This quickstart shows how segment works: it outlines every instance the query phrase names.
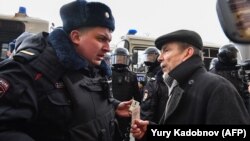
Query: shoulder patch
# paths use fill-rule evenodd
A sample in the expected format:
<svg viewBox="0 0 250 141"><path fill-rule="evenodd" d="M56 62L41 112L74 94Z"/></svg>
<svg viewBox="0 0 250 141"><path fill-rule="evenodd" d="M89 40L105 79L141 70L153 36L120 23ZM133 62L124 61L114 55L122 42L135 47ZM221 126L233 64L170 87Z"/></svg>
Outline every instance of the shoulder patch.
<svg viewBox="0 0 250 141"><path fill-rule="evenodd" d="M9 85L8 81L4 80L6 79L0 78L0 98L5 94L9 87Z"/></svg>

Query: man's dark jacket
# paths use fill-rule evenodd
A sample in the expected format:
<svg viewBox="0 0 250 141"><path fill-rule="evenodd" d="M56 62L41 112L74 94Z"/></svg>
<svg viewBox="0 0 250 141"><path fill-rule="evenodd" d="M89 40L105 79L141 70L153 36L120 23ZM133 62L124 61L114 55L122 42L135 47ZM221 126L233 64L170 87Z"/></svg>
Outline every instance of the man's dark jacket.
<svg viewBox="0 0 250 141"><path fill-rule="evenodd" d="M30 37L24 40L20 47L20 51L15 55L13 59L6 60L0 64L0 78L2 81L1 85L7 91L1 92L0 103L0 140L17 141L15 140L24 141L81 141L85 140L92 141L112 141L115 130L115 125L114 105L114 101L108 90L109 90L107 82L105 78L107 66L103 63L97 67L90 67L87 61L76 53L74 47L63 30L59 29L55 29L51 34L41 33Z"/></svg>
<svg viewBox="0 0 250 141"><path fill-rule="evenodd" d="M169 73L169 76L173 78L180 84L176 86L171 93L171 98L169 98L169 103L168 108L164 124L250 124L249 115L244 105L243 101L235 88L229 81L222 77L211 73L207 72L200 57L198 56L193 56L187 60L179 65Z"/></svg>

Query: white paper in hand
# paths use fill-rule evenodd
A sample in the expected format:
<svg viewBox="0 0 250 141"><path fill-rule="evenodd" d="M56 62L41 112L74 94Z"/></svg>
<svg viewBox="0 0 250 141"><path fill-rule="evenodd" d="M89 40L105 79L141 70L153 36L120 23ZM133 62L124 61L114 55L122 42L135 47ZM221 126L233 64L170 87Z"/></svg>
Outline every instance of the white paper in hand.
<svg viewBox="0 0 250 141"><path fill-rule="evenodd" d="M131 105L130 106L129 111L132 112L134 108L138 107L140 103L138 101L134 100L133 100Z"/></svg>
<svg viewBox="0 0 250 141"><path fill-rule="evenodd" d="M136 119L140 119L140 106L138 101L134 100L133 100L131 105L129 109L130 110L132 114L130 115L132 116L131 119L131 124L134 124L134 120Z"/></svg>
<svg viewBox="0 0 250 141"><path fill-rule="evenodd" d="M134 108L132 112L131 122L132 121L131 123L133 126L134 122L135 119L140 119L140 106L138 106Z"/></svg>

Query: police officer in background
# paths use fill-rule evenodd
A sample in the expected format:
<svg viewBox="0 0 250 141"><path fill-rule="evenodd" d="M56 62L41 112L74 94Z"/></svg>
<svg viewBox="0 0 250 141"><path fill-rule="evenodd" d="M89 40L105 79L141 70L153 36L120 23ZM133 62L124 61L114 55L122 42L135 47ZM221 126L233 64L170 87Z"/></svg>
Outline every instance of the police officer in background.
<svg viewBox="0 0 250 141"><path fill-rule="evenodd" d="M141 96L139 91L137 77L135 73L129 70L130 58L129 51L125 48L117 47L119 48L114 49L111 55L112 69L112 87L114 98L121 101L127 101L133 98L138 101L142 100L141 99ZM127 118L117 117L121 133L122 133L124 140L125 141L129 141L130 126L131 118Z"/></svg>
<svg viewBox="0 0 250 141"><path fill-rule="evenodd" d="M44 32L30 36L23 41L13 58L6 61L0 64L0 140L3 141L97 141L120 141L115 135L116 127L115 113L120 116L129 117L128 108L132 101L120 102L112 98L108 82L105 77L108 77L107 69L109 68L103 60L105 54L110 51L109 43L112 37L112 33L115 28L113 15L109 7L103 3L95 2L88 2L84 0L77 0L64 5L60 8L60 15L63 23L63 27L54 29L50 34Z"/></svg>
<svg viewBox="0 0 250 141"><path fill-rule="evenodd" d="M220 75L229 80L236 88L239 92L240 94L241 90L240 85L241 81L237 76L238 72L238 68L236 67L237 63L237 60L239 52L237 48L232 44L228 44L223 46L219 49L219 51L217 55L217 59L216 59L213 61L210 62L214 64L212 65L211 63L211 67L210 72Z"/></svg>
<svg viewBox="0 0 250 141"><path fill-rule="evenodd" d="M159 57L160 51L155 47L148 47L144 52L144 63L147 67L147 70L145 79L146 83L152 78L154 79L154 78L156 74L157 73L161 70L160 65L161 64L157 61L158 55Z"/></svg>
<svg viewBox="0 0 250 141"><path fill-rule="evenodd" d="M161 70L160 64L157 60L158 56L160 55L160 51L155 47L150 47L145 50L144 55L144 63L148 68L148 70L146 74L147 81L143 91L143 98L141 102L141 119L146 120L148 120L152 122L158 123L162 114L163 114L165 105L166 102L168 97L167 93L168 93L167 87L163 80L162 76L163 74Z"/></svg>
<svg viewBox="0 0 250 141"><path fill-rule="evenodd" d="M24 32L15 39L13 41L9 43L9 47L7 56L10 58L12 58L15 53L16 53L18 49L20 49L19 47L23 41L24 40L30 36L34 35L33 34L33 33L28 32Z"/></svg>
<svg viewBox="0 0 250 141"><path fill-rule="evenodd" d="M218 55L217 53L217 58L214 59L214 61L211 61L211 68L210 72L217 74L225 78L231 82L235 87L236 88L243 99L247 107L248 111L250 111L250 104L249 99L250 101L250 95L248 91L248 84L244 84L241 79L240 77L239 79L238 73L239 67L237 67L237 63L239 58L240 58L240 53L238 49L232 44L228 44L223 46L219 49Z"/></svg>

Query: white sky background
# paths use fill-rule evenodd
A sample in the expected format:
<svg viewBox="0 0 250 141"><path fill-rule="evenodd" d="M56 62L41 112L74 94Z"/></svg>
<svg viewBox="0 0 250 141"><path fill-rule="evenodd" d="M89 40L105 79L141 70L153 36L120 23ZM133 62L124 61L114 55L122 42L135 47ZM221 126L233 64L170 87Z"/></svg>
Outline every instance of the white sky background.
<svg viewBox="0 0 250 141"><path fill-rule="evenodd" d="M113 34L113 39L112 44L118 43L121 37L126 34L129 29L136 29L138 35L153 37L157 37L166 33L181 29L188 29L193 30L199 33L202 37L205 42L213 43L221 45L225 44L229 42L227 38L224 34L220 25L219 22L216 11L216 0L94 0L96 1L100 1L110 6L114 15L116 23L116 28ZM54 22L56 26L61 26L62 24L59 14L59 10L62 5L72 1L73 0L0 0L0 14L13 15L18 11L19 6L23 6L26 7L28 16L35 17Z"/></svg>

